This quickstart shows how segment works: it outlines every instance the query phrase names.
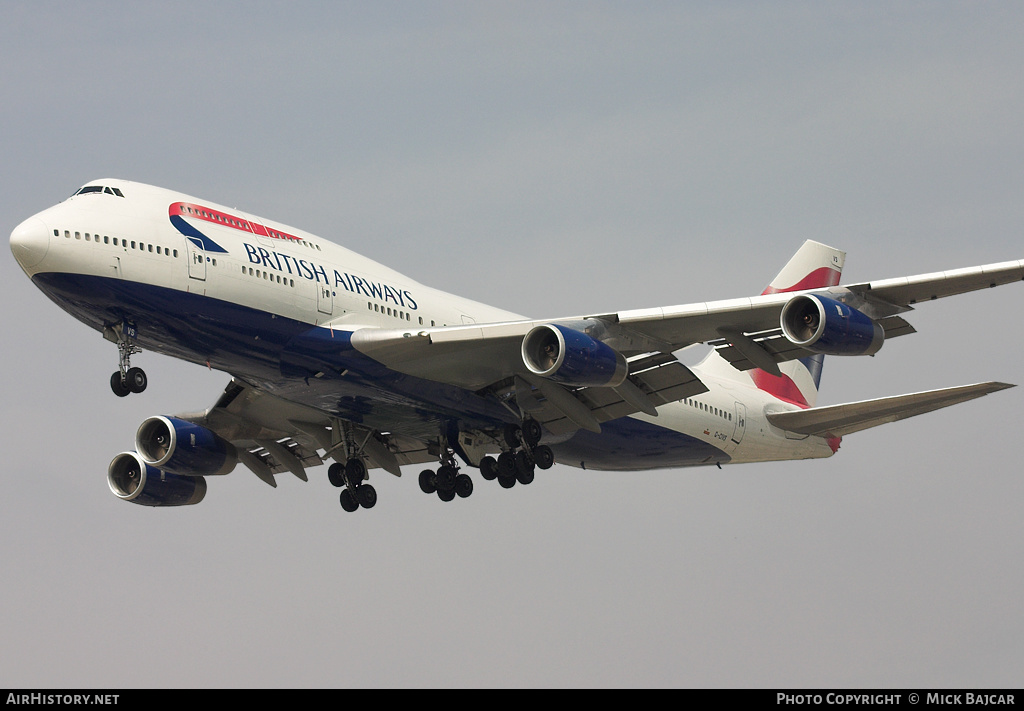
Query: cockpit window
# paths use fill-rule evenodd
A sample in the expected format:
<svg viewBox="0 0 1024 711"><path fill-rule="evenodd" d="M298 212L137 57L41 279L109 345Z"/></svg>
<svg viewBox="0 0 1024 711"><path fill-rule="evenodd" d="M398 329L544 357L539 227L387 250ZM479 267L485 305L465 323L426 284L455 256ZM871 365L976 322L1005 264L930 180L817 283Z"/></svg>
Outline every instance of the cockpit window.
<svg viewBox="0 0 1024 711"><path fill-rule="evenodd" d="M91 193L104 193L117 196L118 197L124 197L124 195L120 189L115 187L114 188L97 185L90 185L82 188L72 195L79 195Z"/></svg>

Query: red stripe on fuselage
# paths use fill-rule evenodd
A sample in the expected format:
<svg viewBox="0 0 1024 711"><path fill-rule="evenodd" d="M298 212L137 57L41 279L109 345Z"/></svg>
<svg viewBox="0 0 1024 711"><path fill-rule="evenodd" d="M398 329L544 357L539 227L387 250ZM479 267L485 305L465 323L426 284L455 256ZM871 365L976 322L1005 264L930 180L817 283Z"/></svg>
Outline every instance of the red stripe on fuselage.
<svg viewBox="0 0 1024 711"><path fill-rule="evenodd" d="M303 241L302 238L274 229L267 228L260 224L249 221L237 216L193 203L175 202L169 206L169 215L194 218L260 236L299 242Z"/></svg>

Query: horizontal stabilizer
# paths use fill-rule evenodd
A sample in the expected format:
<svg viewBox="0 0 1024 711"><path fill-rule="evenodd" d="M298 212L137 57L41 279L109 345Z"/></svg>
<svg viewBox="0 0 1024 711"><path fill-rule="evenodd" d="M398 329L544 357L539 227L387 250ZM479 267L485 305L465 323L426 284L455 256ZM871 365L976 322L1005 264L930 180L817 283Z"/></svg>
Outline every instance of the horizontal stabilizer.
<svg viewBox="0 0 1024 711"><path fill-rule="evenodd" d="M784 430L799 434L829 437L838 437L964 402L1014 386L1010 384L997 382L982 383L830 406L811 408L806 410L768 413L767 418L771 424Z"/></svg>

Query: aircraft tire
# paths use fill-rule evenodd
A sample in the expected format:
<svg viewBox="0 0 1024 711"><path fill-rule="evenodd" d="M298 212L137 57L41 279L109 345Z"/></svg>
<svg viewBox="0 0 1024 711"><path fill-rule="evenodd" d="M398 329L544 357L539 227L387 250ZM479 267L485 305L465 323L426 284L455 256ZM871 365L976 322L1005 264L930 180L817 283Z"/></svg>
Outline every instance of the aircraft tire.
<svg viewBox="0 0 1024 711"><path fill-rule="evenodd" d="M357 486L366 478L367 471L365 463L361 459L355 458L348 461L345 465L345 474L351 486L353 484Z"/></svg>
<svg viewBox="0 0 1024 711"><path fill-rule="evenodd" d="M448 502L452 501L456 495L454 489L437 489L437 494L439 498L443 501Z"/></svg>
<svg viewBox="0 0 1024 711"><path fill-rule="evenodd" d="M435 493L437 489L435 481L435 473L431 470L427 469L422 471L419 475L419 485L422 492L429 495Z"/></svg>
<svg viewBox="0 0 1024 711"><path fill-rule="evenodd" d="M122 379L120 371L113 373L110 380L110 386L115 395L119 397L125 397L130 394L131 391Z"/></svg>
<svg viewBox="0 0 1024 711"><path fill-rule="evenodd" d="M436 488L439 490L453 490L455 486L457 472L452 466L444 465L437 470L436 479Z"/></svg>
<svg viewBox="0 0 1024 711"><path fill-rule="evenodd" d="M331 485L339 488L345 485L344 476L344 468L342 464L338 462L333 462L328 469L328 479Z"/></svg>
<svg viewBox="0 0 1024 711"><path fill-rule="evenodd" d="M509 447L514 448L518 447L522 442L522 438L523 434L521 428L517 425L509 423L505 425L503 433L505 441Z"/></svg>
<svg viewBox="0 0 1024 711"><path fill-rule="evenodd" d="M546 445L540 445L533 450L533 456L537 467L543 470L549 470L554 463L554 454L550 447Z"/></svg>
<svg viewBox="0 0 1024 711"><path fill-rule="evenodd" d="M350 513L356 511L359 507L359 503L349 488L344 488L340 494L340 504L345 511Z"/></svg>
<svg viewBox="0 0 1024 711"><path fill-rule="evenodd" d="M460 474L456 476L454 490L457 495L462 498L468 498L473 492L473 481L467 474Z"/></svg>
<svg viewBox="0 0 1024 711"><path fill-rule="evenodd" d="M373 508L377 501L377 494L373 486L369 484L364 484L356 487L355 497L359 505L367 509Z"/></svg>
<svg viewBox="0 0 1024 711"><path fill-rule="evenodd" d="M504 476L508 477L510 476L514 478L516 469L515 464L515 455L510 452L503 452L498 456L497 461L498 477Z"/></svg>
<svg viewBox="0 0 1024 711"><path fill-rule="evenodd" d="M130 391L134 393L140 393L144 391L148 384L148 379L144 371L141 368L133 367L127 370L126 379L126 384Z"/></svg>
<svg viewBox="0 0 1024 711"><path fill-rule="evenodd" d="M531 448L535 448L539 443L543 433L542 427L536 420L529 418L524 421L521 428L522 436L523 441Z"/></svg>
<svg viewBox="0 0 1024 711"><path fill-rule="evenodd" d="M481 476L488 481L494 480L498 474L498 467L497 462L493 456L486 456L481 459L480 466Z"/></svg>

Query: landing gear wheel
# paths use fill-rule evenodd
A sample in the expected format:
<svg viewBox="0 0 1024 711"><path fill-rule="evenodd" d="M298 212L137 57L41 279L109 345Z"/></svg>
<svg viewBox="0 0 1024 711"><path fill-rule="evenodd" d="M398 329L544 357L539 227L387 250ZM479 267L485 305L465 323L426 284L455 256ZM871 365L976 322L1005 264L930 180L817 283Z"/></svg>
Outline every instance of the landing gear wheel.
<svg viewBox="0 0 1024 711"><path fill-rule="evenodd" d="M362 484L356 488L355 498L360 506L367 509L373 508L377 501L377 494L373 486L369 484Z"/></svg>
<svg viewBox="0 0 1024 711"><path fill-rule="evenodd" d="M341 491L340 498L340 504L345 511L350 513L356 511L359 507L359 503L356 498L352 493L350 489L346 488Z"/></svg>
<svg viewBox="0 0 1024 711"><path fill-rule="evenodd" d="M455 498L456 494L454 489L438 489L437 492L438 497L443 501L448 502L452 501Z"/></svg>
<svg viewBox="0 0 1024 711"><path fill-rule="evenodd" d="M434 494L437 489L435 481L435 475L433 471L428 469L429 470L423 470L419 475L419 485L424 494Z"/></svg>
<svg viewBox="0 0 1024 711"><path fill-rule="evenodd" d="M542 428L539 422L531 418L524 421L521 427L522 440L532 449L537 447L543 434Z"/></svg>
<svg viewBox="0 0 1024 711"><path fill-rule="evenodd" d="M533 455L536 466L543 470L549 469L554 463L554 454L550 447L546 445L540 445L533 449Z"/></svg>
<svg viewBox="0 0 1024 711"><path fill-rule="evenodd" d="M467 474L460 474L456 476L454 489L456 494L461 498L467 498L473 493L473 481Z"/></svg>
<svg viewBox="0 0 1024 711"><path fill-rule="evenodd" d="M486 456L481 459L480 466L481 476L488 481L494 480L498 474L498 467L497 462L494 457Z"/></svg>
<svg viewBox="0 0 1024 711"><path fill-rule="evenodd" d="M445 465L437 469L436 480L436 488L439 490L450 490L454 489L457 475L455 468L451 466Z"/></svg>
<svg viewBox="0 0 1024 711"><path fill-rule="evenodd" d="M119 397L125 397L131 393L130 389L123 379L120 371L113 373L110 379L110 386L115 395Z"/></svg>
<svg viewBox="0 0 1024 711"><path fill-rule="evenodd" d="M521 429L518 425L512 424L506 424L503 432L505 441L510 448L517 448L522 442L523 434Z"/></svg>
<svg viewBox="0 0 1024 711"><path fill-rule="evenodd" d="M499 484L502 488L509 489L515 486L517 480L515 475L507 475L499 473L497 479Z"/></svg>
<svg viewBox="0 0 1024 711"><path fill-rule="evenodd" d="M125 381L126 385L132 393L140 393L144 391L148 384L148 379L144 371L141 368L133 367L127 370Z"/></svg>
<svg viewBox="0 0 1024 711"><path fill-rule="evenodd" d="M328 478L331 485L339 488L345 485L344 474L344 468L342 464L338 462L333 462L328 469Z"/></svg>
<svg viewBox="0 0 1024 711"><path fill-rule="evenodd" d="M359 486L362 481L366 478L367 470L366 466L361 459L355 458L348 461L345 465L345 476L350 486Z"/></svg>
<svg viewBox="0 0 1024 711"><path fill-rule="evenodd" d="M533 482L535 475L535 469L533 459L525 451L520 451L515 456L516 478L522 485L527 485Z"/></svg>
<svg viewBox="0 0 1024 711"><path fill-rule="evenodd" d="M502 476L514 478L516 469L515 464L515 455L511 452L502 452L497 459L498 476L499 480Z"/></svg>

